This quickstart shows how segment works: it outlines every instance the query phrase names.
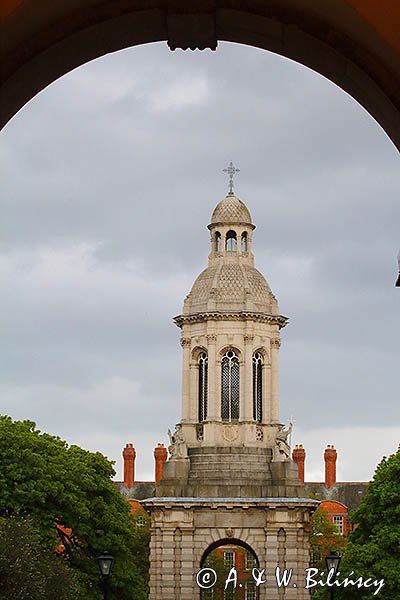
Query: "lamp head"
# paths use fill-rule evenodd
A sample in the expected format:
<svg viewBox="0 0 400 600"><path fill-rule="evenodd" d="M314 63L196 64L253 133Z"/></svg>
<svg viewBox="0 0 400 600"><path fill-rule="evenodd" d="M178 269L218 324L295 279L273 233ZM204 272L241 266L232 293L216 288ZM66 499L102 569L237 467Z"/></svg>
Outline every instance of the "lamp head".
<svg viewBox="0 0 400 600"><path fill-rule="evenodd" d="M100 572L103 577L108 577L111 575L113 567L114 561L114 557L106 551L104 551L97 559L97 560L99 567Z"/></svg>
<svg viewBox="0 0 400 600"><path fill-rule="evenodd" d="M332 570L333 568L333 571L334 577L338 571L339 566L341 559L341 554L338 553L334 551L332 551L329 555L325 557L326 567L327 565L328 572Z"/></svg>

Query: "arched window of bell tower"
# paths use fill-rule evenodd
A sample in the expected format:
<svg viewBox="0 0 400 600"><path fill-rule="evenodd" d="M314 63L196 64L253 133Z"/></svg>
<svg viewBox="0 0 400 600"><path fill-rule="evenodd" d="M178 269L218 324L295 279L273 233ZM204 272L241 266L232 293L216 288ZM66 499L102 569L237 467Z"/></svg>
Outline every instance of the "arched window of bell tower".
<svg viewBox="0 0 400 600"><path fill-rule="evenodd" d="M208 358L206 352L200 352L198 360L199 371L198 386L198 419L200 423L206 420L207 416L208 402Z"/></svg>
<svg viewBox="0 0 400 600"><path fill-rule="evenodd" d="M241 251L243 252L247 252L248 247L247 242L247 232L243 232L241 236Z"/></svg>
<svg viewBox="0 0 400 600"><path fill-rule="evenodd" d="M214 243L215 251L217 252L221 252L221 233L217 231L215 234L215 239Z"/></svg>
<svg viewBox="0 0 400 600"><path fill-rule="evenodd" d="M229 230L226 235L226 251L229 252L237 252L237 236L235 231L231 230Z"/></svg>
<svg viewBox="0 0 400 600"><path fill-rule="evenodd" d="M253 419L257 422L262 422L262 406L263 384L263 358L261 352L255 352L253 355Z"/></svg>
<svg viewBox="0 0 400 600"><path fill-rule="evenodd" d="M232 350L228 350L224 355L222 359L221 370L221 417L223 421L235 421L239 419L240 369L239 359L236 353Z"/></svg>

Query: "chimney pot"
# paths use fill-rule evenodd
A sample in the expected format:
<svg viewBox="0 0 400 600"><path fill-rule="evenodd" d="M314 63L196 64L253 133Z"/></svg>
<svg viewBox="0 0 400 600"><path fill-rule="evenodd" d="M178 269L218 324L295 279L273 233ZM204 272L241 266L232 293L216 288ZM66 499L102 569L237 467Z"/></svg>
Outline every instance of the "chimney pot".
<svg viewBox="0 0 400 600"><path fill-rule="evenodd" d="M155 466L155 480L156 486L162 478L163 463L167 460L168 453L163 443L158 443L154 450Z"/></svg>
<svg viewBox="0 0 400 600"><path fill-rule="evenodd" d="M135 480L135 464L136 452L134 447L132 443L127 444L123 451L124 471L124 485L128 488L132 488Z"/></svg>
<svg viewBox="0 0 400 600"><path fill-rule="evenodd" d="M298 477L303 484L305 480L305 463L306 453L302 445L296 445L293 451L292 456L294 462L296 462L298 469Z"/></svg>
<svg viewBox="0 0 400 600"><path fill-rule="evenodd" d="M336 472L337 452L333 445L328 445L324 453L325 469L325 487L329 488L336 484Z"/></svg>

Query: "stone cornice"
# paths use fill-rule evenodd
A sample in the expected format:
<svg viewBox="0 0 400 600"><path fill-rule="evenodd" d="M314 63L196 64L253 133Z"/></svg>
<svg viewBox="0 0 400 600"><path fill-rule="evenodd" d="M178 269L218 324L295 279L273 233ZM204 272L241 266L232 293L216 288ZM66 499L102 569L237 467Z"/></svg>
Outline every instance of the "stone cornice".
<svg viewBox="0 0 400 600"><path fill-rule="evenodd" d="M278 325L279 329L285 327L288 321L288 318L282 315L276 315L260 312L248 310L232 311L209 311L176 316L173 320L176 325L181 328L183 325L205 321L250 321L266 323L272 325Z"/></svg>
<svg viewBox="0 0 400 600"><path fill-rule="evenodd" d="M320 500L305 497L283 498L270 497L262 498L204 498L182 497L150 497L140 502L149 510L157 508L163 508L181 506L188 508L196 507L199 508L224 508L235 507L240 508L263 507L271 509L285 507L289 508L310 507L315 508L320 504Z"/></svg>

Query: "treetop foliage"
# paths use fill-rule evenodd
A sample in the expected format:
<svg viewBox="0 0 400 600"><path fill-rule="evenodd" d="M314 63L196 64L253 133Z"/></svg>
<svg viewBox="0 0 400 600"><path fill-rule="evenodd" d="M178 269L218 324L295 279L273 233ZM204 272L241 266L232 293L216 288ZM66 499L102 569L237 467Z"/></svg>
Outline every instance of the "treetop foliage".
<svg viewBox="0 0 400 600"><path fill-rule="evenodd" d="M59 438L39 431L32 421L13 422L10 417L0 416L0 513L4 515L30 515L38 526L38 534L45 547L55 549L59 543L57 537L61 532L57 530L56 523L72 529L73 535L70 543L65 546L65 558L70 566L79 572L86 588L83 598L87 600L101 598L98 586L99 577L96 557L107 549L115 558L113 584L115 597L124 600L134 597L140 600L146 598L146 574L140 573L134 559L138 540L149 533L138 531L131 516L129 504L120 494L113 484L111 478L115 473L112 463L99 452L90 452L74 445L70 446ZM144 553L146 545L142 544Z"/></svg>

